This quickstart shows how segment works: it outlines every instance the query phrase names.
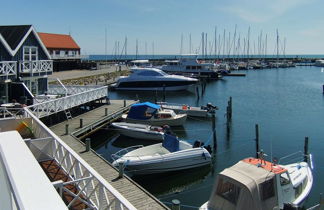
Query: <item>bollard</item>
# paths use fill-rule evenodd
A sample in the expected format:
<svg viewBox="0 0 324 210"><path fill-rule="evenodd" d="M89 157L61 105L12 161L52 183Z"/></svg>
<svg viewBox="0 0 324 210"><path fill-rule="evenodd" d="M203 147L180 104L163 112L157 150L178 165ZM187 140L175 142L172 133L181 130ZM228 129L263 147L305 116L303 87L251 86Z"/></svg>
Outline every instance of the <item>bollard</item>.
<svg viewBox="0 0 324 210"><path fill-rule="evenodd" d="M180 201L177 199L173 199L172 202L172 208L170 209L175 210L180 210Z"/></svg>
<svg viewBox="0 0 324 210"><path fill-rule="evenodd" d="M69 124L66 124L65 127L65 135L68 135L69 133Z"/></svg>
<svg viewBox="0 0 324 210"><path fill-rule="evenodd" d="M256 141L256 158L259 158L259 127L257 123L255 126Z"/></svg>
<svg viewBox="0 0 324 210"><path fill-rule="evenodd" d="M84 119L80 118L80 128L84 127L83 126L83 120Z"/></svg>
<svg viewBox="0 0 324 210"><path fill-rule="evenodd" d="M109 115L108 114L108 108L105 108L105 116Z"/></svg>
<svg viewBox="0 0 324 210"><path fill-rule="evenodd" d="M91 147L91 139L90 138L86 138L85 140L86 146L86 151L85 149L86 152L90 151Z"/></svg>
<svg viewBox="0 0 324 210"><path fill-rule="evenodd" d="M307 162L308 162L308 154L309 156L308 149L308 144L309 140L308 137L305 137L304 148L304 161Z"/></svg>
<svg viewBox="0 0 324 210"><path fill-rule="evenodd" d="M119 163L118 168L119 166L119 174L118 178L123 178L124 170L124 164L123 163Z"/></svg>
<svg viewBox="0 0 324 210"><path fill-rule="evenodd" d="M126 100L124 100L124 107L126 107Z"/></svg>

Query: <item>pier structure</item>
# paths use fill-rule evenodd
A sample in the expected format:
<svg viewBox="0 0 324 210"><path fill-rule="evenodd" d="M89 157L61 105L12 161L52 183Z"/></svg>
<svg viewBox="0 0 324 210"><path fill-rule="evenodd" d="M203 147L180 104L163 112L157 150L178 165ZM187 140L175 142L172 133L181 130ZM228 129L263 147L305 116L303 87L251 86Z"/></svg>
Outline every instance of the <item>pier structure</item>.
<svg viewBox="0 0 324 210"><path fill-rule="evenodd" d="M1 109L1 113L3 117L0 121L1 132L17 130L28 147L58 193L68 208L79 209L169 209L165 205L127 176L119 177L119 171L93 150L86 150L83 142L75 136L85 136L116 119L120 117L122 113L128 110L130 105L137 101L115 100L109 100L107 86L99 87L84 87L76 88L59 86L50 90L52 95L56 91L62 97L53 99L46 98L42 101L38 97L38 103L23 108L19 110ZM71 116L66 120L49 128L42 122L42 118L48 118L55 114L64 112L94 101L101 105L96 108L77 116ZM14 196L19 196L15 189L11 189L10 193ZM7 173L6 168L2 169Z"/></svg>

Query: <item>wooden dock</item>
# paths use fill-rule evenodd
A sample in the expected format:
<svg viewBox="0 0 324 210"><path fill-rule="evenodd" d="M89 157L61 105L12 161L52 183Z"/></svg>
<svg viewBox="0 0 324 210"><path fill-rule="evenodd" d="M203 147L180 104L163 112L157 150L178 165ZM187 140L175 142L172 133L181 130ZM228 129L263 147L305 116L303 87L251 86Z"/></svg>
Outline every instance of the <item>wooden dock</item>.
<svg viewBox="0 0 324 210"><path fill-rule="evenodd" d="M94 129L99 127L113 118L117 118L117 114L121 114L121 110L124 110L137 101L126 101L126 105L123 100L111 100L109 105L105 105L73 118L53 126L49 128L57 135L70 147L76 152L109 183L118 191L133 205L138 209L169 209L164 204L128 177L118 178L119 174L118 170L115 168L107 161L94 151L85 152L85 147L84 143L70 133L81 134L87 131L94 131ZM66 135L66 125L68 124L69 135ZM80 129L80 119L83 119L83 125ZM109 112L106 114L107 107Z"/></svg>

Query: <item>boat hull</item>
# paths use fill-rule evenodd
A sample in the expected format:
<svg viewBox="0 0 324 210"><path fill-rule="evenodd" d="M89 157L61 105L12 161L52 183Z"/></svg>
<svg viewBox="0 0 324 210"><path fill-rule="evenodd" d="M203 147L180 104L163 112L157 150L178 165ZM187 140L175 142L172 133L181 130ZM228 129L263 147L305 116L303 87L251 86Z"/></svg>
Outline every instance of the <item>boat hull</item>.
<svg viewBox="0 0 324 210"><path fill-rule="evenodd" d="M144 156L139 159L141 160L130 160L126 165L125 170L129 172L130 174L134 175L153 174L170 172L188 169L199 167L207 165L211 163L211 157L207 151L200 150L193 154L185 154L185 151L181 151L179 154L157 155L154 157L149 158ZM118 165L118 163L114 161L113 165Z"/></svg>
<svg viewBox="0 0 324 210"><path fill-rule="evenodd" d="M161 131L148 130L149 125L145 125L128 123L112 123L113 126L117 129L118 129L118 132L123 135L126 136L139 139L151 140L162 141L164 136L164 133Z"/></svg>
<svg viewBox="0 0 324 210"><path fill-rule="evenodd" d="M171 126L181 126L185 123L187 116L186 114L180 114L175 118L167 119L163 118L159 118L155 119L156 118L152 118L145 120L134 119L130 118L126 118L126 122L129 123L136 123L153 125L158 126L168 125Z"/></svg>

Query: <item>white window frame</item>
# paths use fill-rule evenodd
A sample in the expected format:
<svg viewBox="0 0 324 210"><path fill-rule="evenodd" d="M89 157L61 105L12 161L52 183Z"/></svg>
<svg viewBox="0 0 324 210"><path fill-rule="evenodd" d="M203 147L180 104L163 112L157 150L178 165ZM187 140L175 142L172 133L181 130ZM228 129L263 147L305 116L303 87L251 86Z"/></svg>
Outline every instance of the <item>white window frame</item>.
<svg viewBox="0 0 324 210"><path fill-rule="evenodd" d="M24 46L23 49L23 61L31 61L38 60L38 47L34 46ZM32 49L36 49L36 53L35 55L36 59L32 59L33 54L32 53ZM25 55L28 55L28 59L25 59Z"/></svg>

